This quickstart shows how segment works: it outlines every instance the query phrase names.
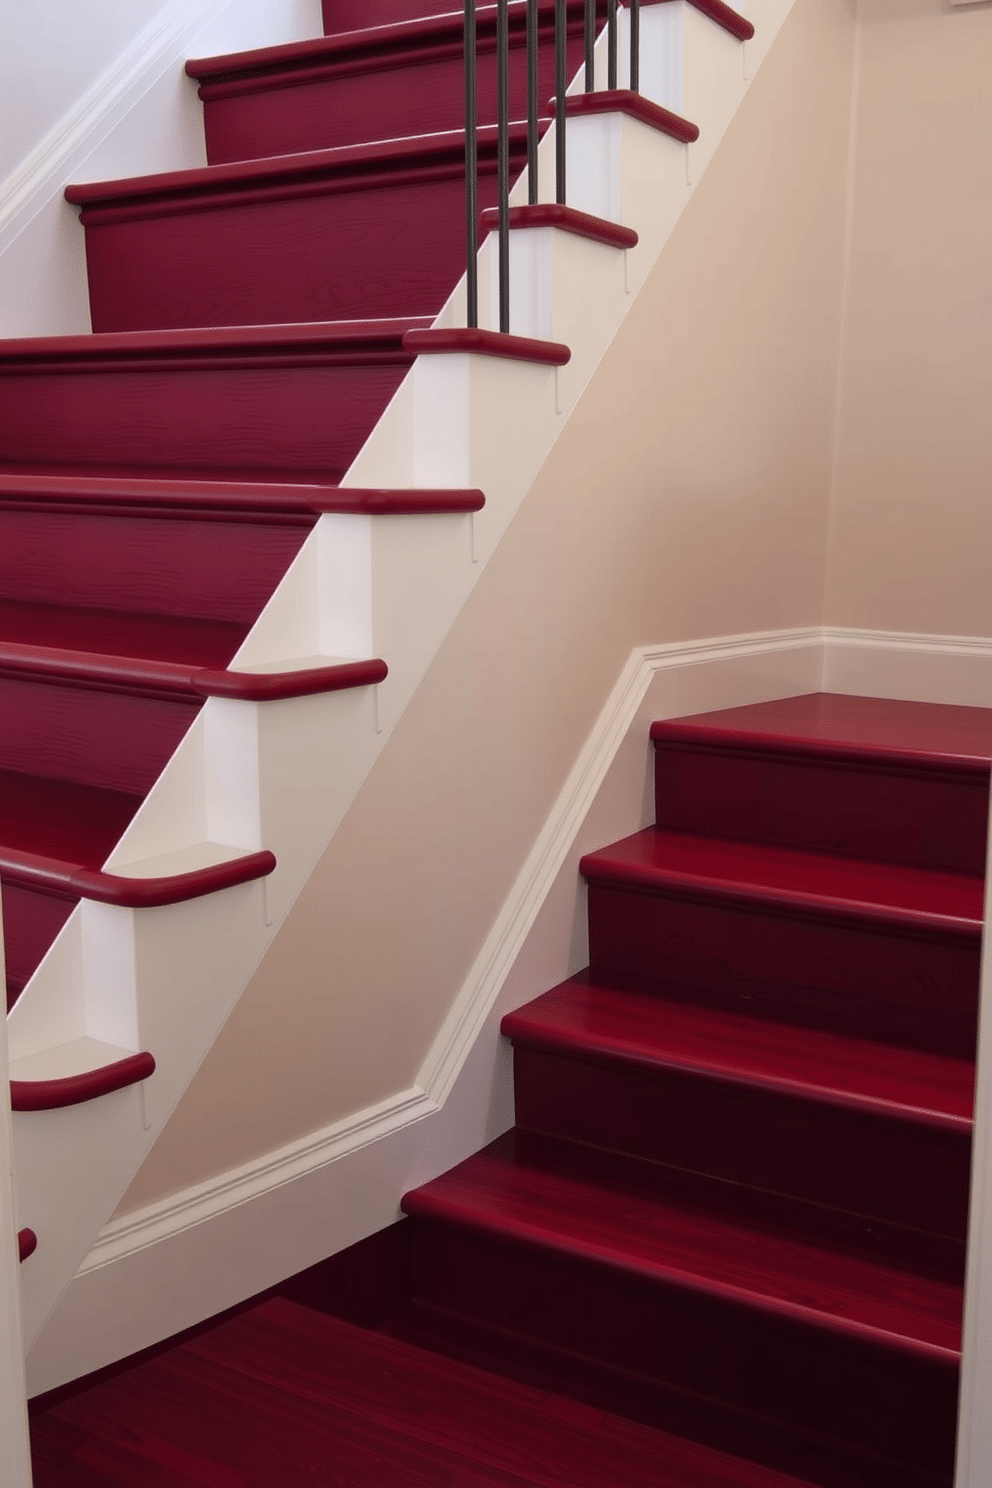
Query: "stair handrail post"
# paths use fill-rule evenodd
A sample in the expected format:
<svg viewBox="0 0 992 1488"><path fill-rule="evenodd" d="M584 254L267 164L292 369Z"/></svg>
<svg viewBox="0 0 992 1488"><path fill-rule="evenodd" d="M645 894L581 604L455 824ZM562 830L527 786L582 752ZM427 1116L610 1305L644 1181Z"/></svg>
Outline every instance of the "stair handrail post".
<svg viewBox="0 0 992 1488"><path fill-rule="evenodd" d="M470 329L478 327L478 181L476 0L464 0L464 53L466 232L467 263L466 274L467 324Z"/></svg>
<svg viewBox="0 0 992 1488"><path fill-rule="evenodd" d="M6 1015L0 1021L0 1209L0 1460L4 1465L4 1488L31 1488L32 1480L28 1425L20 1287L20 1268L14 1199L9 1070ZM0 977L5 983L2 923L0 919Z"/></svg>
<svg viewBox="0 0 992 1488"><path fill-rule="evenodd" d="M639 91L640 26L640 0L630 0L630 71L629 86L634 93Z"/></svg>
<svg viewBox="0 0 992 1488"><path fill-rule="evenodd" d="M508 0L498 0L497 7L497 166L498 188L498 265L499 331L508 335L510 328L509 287L509 37Z"/></svg>
<svg viewBox="0 0 992 1488"><path fill-rule="evenodd" d="M538 155L539 131L538 122L539 100L539 21L538 0L527 0L526 26L527 30L527 145L528 171L528 204L537 205L539 195L538 182Z"/></svg>
<svg viewBox="0 0 992 1488"><path fill-rule="evenodd" d="M610 91L616 91L618 84L618 31L617 0L608 0L607 13L608 35L608 51L607 86Z"/></svg>
<svg viewBox="0 0 992 1488"><path fill-rule="evenodd" d="M595 87L595 66L594 53L595 49L596 5L596 0L585 0L584 7L584 88L587 93L593 92Z"/></svg>
<svg viewBox="0 0 992 1488"><path fill-rule="evenodd" d="M555 0L555 121L556 143L556 203L563 206L566 201L566 145L565 132L566 116L567 58L566 54L567 38L567 11L566 0Z"/></svg>

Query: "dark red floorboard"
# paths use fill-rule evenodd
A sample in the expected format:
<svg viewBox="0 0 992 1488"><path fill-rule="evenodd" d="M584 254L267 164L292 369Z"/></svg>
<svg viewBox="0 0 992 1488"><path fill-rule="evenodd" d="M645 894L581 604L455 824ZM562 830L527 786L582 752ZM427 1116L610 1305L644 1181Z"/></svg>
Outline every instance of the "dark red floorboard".
<svg viewBox="0 0 992 1488"><path fill-rule="evenodd" d="M793 1480L559 1396L548 1394L277 1300L269 1301L166 1355L32 1418L36 1488L88 1487L103 1470L107 1481L161 1488L192 1482L214 1488L346 1488L585 1488L658 1488L788 1488Z"/></svg>

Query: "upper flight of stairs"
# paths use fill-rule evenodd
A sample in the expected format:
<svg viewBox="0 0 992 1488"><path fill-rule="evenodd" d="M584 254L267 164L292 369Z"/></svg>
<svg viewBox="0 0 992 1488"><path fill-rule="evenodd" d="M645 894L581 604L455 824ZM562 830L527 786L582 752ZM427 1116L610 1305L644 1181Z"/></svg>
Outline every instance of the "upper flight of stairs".
<svg viewBox="0 0 992 1488"><path fill-rule="evenodd" d="M208 167L67 188L85 232L93 334L0 341L0 850L20 1221L39 1236L22 1281L29 1343L40 1330L247 981L423 671L618 325L687 197L686 149L700 131L681 109L685 53L696 57L684 104L709 109L713 149L745 89L739 51L755 28L716 0L696 0L675 29L659 22L685 8L665 0L644 7L642 50L647 97L605 92L601 41L596 94L569 97L570 210L554 206L551 173L542 166L542 207L514 212L512 253L543 286L535 301L515 300L516 338L452 336L464 250L459 18L424 0L327 3L324 38L188 64L202 91ZM445 447L461 448L451 383L430 371L450 351L468 365L465 409L500 409L506 421L543 419L539 436L519 435L530 468L487 464L489 438L466 437L461 469ZM495 188L494 6L479 7L482 280ZM510 4L514 112L522 111L523 0ZM553 4L542 0L541 99L550 111ZM383 524L430 517L431 541L415 520L405 566ZM572 7L567 67L575 75L582 56L582 7ZM480 541L470 515L483 509L491 477L499 505ZM550 336L560 319L576 343L568 381L555 380L574 350ZM790 0L762 0L770 39ZM523 165L523 126L511 125L511 165ZM588 285L597 284L608 313L587 315ZM59 1124L33 1112L84 1101ZM600 136L611 139L609 180L597 166ZM509 357L513 387L485 366Z"/></svg>
<svg viewBox="0 0 992 1488"><path fill-rule="evenodd" d="M37 1488L103 1481L170 1486L207 1461L268 1488L291 1461L296 1482L338 1471L358 1488L386 1482L665 1485L681 1488L814 1484L827 1488L946 1488L953 1479L992 711L815 695L655 724L656 825L581 860L589 891L590 967L503 1019L514 1048L516 1127L477 1155L403 1198L407 1220L166 1353L45 1410L34 1419Z"/></svg>

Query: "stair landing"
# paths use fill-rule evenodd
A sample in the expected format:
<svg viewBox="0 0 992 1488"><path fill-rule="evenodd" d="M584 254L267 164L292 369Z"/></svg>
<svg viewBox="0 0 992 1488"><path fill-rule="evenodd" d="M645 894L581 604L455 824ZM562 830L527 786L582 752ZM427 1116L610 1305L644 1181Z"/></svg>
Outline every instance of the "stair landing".
<svg viewBox="0 0 992 1488"><path fill-rule="evenodd" d="M322 1314L281 1298L269 1299L115 1378L104 1381L33 1418L34 1488L113 1488L146 1484L161 1488L187 1488L191 1483L246 1488L291 1484L301 1488L526 1488L761 1488L803 1488L799 1481L557 1395L503 1378Z"/></svg>

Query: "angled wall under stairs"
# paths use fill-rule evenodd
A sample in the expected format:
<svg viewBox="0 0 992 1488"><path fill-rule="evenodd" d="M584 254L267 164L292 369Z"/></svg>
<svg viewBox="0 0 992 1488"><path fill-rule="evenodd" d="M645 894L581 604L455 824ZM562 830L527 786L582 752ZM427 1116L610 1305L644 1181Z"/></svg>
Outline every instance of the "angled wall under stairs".
<svg viewBox="0 0 992 1488"><path fill-rule="evenodd" d="M87 230L95 335L4 343L0 367L10 419L1 452L13 547L54 535L66 565L38 572L9 600L5 666L13 726L4 763L13 802L4 854L14 1007L10 1023L15 1079L26 1086L63 1082L149 1049L158 1066L143 1088L114 1089L65 1115L22 1108L17 1118L19 1185L25 1219L41 1213L39 1250L24 1278L30 1335L34 1335L227 1014L475 579L470 564L491 552L674 221L686 194L684 134L624 100L574 118L576 172L586 210L640 214L641 257L617 245L595 318L577 326L567 375L546 362L428 354L406 378L428 320L415 287L405 315L326 321L327 297L311 275L294 276L298 214L347 206L374 160L397 178L421 168L440 203L449 163L365 143L269 165L241 161L182 176L74 188ZM543 287L520 330L566 334L588 271L583 235L522 231L521 264ZM438 546L445 598L418 628L397 620L407 593L421 595L431 540L419 525L402 580L387 596L375 529L390 511L437 516L450 526ZM218 552L231 540L285 578L259 615L266 583L248 563L256 602L214 586L200 555L190 593L176 576L209 524ZM719 86L710 139L696 158L701 169L743 92L738 37L710 21ZM513 472L485 441L494 406L522 433ZM142 588L140 554L167 532L156 596ZM173 235L153 295L140 272L156 234ZM465 515L479 507L482 486L494 516L467 555ZM596 175L601 130L621 146L621 174ZM93 586L73 591L80 547L92 556ZM258 240L287 283L250 269ZM183 237L213 192L208 236ZM356 270L350 260L327 278L337 286ZM96 1176L84 1160L96 1148L107 1158ZM280 532L273 547L255 541L265 525ZM80 703L71 726L59 712L68 699ZM782 16L768 12L766 46ZM308 520L314 531L292 557ZM231 264L249 267L240 285Z"/></svg>

